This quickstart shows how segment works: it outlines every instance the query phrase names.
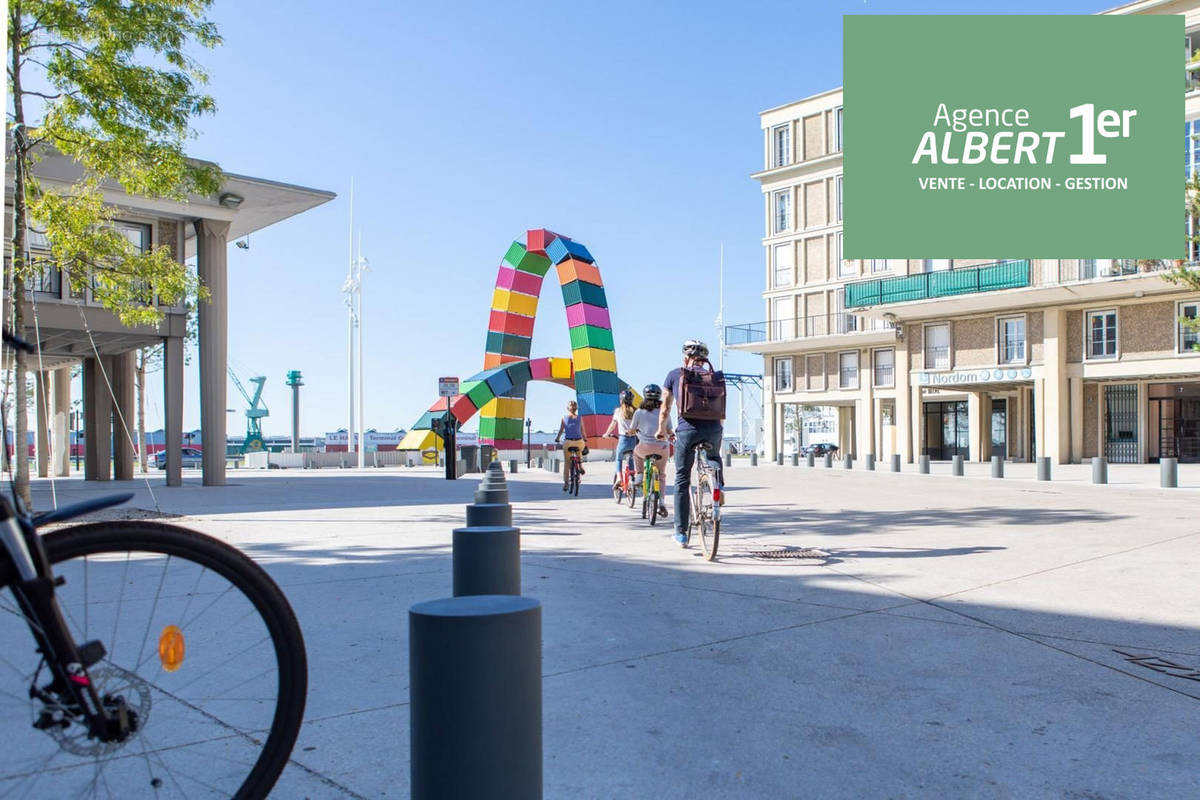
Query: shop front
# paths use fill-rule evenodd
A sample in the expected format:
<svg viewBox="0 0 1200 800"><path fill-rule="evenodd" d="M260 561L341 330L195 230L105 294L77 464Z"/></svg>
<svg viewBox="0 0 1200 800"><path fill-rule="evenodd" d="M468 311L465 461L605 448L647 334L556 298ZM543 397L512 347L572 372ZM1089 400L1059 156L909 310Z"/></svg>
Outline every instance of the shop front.
<svg viewBox="0 0 1200 800"><path fill-rule="evenodd" d="M1179 383L1149 383L1147 387L1150 440L1147 442L1150 461L1157 461L1162 458L1176 458L1182 463L1200 463L1200 382Z"/></svg>

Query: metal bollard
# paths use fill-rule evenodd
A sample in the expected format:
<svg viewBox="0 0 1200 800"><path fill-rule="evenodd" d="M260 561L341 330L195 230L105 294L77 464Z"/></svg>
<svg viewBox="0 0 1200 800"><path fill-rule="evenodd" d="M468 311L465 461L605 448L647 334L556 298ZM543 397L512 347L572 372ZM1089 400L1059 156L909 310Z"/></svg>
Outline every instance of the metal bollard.
<svg viewBox="0 0 1200 800"><path fill-rule="evenodd" d="M832 468L833 464L833 457L832 452L826 452L824 455L824 468Z"/></svg>
<svg viewBox="0 0 1200 800"><path fill-rule="evenodd" d="M1173 457L1160 459L1160 486L1163 488L1178 488L1178 459Z"/></svg>
<svg viewBox="0 0 1200 800"><path fill-rule="evenodd" d="M893 454L891 457L891 472L901 472L901 456L898 454Z"/></svg>
<svg viewBox="0 0 1200 800"><path fill-rule="evenodd" d="M873 453L867 453L865 459L865 469L868 471L875 471L875 457Z"/></svg>
<svg viewBox="0 0 1200 800"><path fill-rule="evenodd" d="M782 452L778 452L776 457L776 461L777 465L782 466L784 461L784 455Z"/></svg>
<svg viewBox="0 0 1200 800"><path fill-rule="evenodd" d="M463 797L542 798L542 617L540 601L527 597L483 595L440 599L415 604L409 609L410 763L412 800L439 800Z"/></svg>
<svg viewBox="0 0 1200 800"><path fill-rule="evenodd" d="M1002 456L991 456L991 476L994 478L1004 478L1004 462Z"/></svg>
<svg viewBox="0 0 1200 800"><path fill-rule="evenodd" d="M518 471L518 462L514 459L510 459L509 464L509 470L510 474L516 474Z"/></svg>
<svg viewBox="0 0 1200 800"><path fill-rule="evenodd" d="M922 454L919 459L919 470L920 474L930 474L930 457L926 454Z"/></svg>
<svg viewBox="0 0 1200 800"><path fill-rule="evenodd" d="M1097 456L1092 459L1092 482L1096 484L1108 484L1107 469L1107 462L1105 457Z"/></svg>
<svg viewBox="0 0 1200 800"><path fill-rule="evenodd" d="M960 455L954 455L952 458L952 474L955 476L964 476L964 458Z"/></svg>
<svg viewBox="0 0 1200 800"><path fill-rule="evenodd" d="M807 467L811 468L815 466L815 454L811 451L806 454L806 463Z"/></svg>
<svg viewBox="0 0 1200 800"><path fill-rule="evenodd" d="M750 453L750 466L757 466L758 462L758 457L756 451Z"/></svg>
<svg viewBox="0 0 1200 800"><path fill-rule="evenodd" d="M851 470L853 467L853 456L848 454L843 457L843 468L846 470Z"/></svg>
<svg viewBox="0 0 1200 800"><path fill-rule="evenodd" d="M793 453L791 456L791 464L794 468L799 466L799 453Z"/></svg>
<svg viewBox="0 0 1200 800"><path fill-rule="evenodd" d="M452 551L453 594L456 597L470 595L517 595L521 594L520 577L520 532L518 528L507 526L454 528Z"/></svg>
<svg viewBox="0 0 1200 800"><path fill-rule="evenodd" d="M732 453L726 451L724 458L724 466L728 468L732 466Z"/></svg>
<svg viewBox="0 0 1200 800"><path fill-rule="evenodd" d="M1050 456L1037 457L1037 481L1051 481L1051 467Z"/></svg>

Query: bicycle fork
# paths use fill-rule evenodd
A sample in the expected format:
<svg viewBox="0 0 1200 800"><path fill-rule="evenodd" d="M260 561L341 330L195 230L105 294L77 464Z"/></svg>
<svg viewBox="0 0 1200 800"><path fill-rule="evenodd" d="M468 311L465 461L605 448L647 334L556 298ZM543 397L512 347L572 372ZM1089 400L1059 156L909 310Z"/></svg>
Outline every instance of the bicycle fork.
<svg viewBox="0 0 1200 800"><path fill-rule="evenodd" d="M10 587L52 678L45 686L37 687L37 671L29 688L30 698L43 702L43 708L32 726L41 730L69 727L71 721L55 708L78 713L86 719L89 737L108 743L122 741L137 730L137 715L130 710L121 696L101 698L86 670L106 656L105 647L96 640L75 645L53 591L63 581L54 578L40 538L29 522L10 515L0 521L0 539L16 570L18 578Z"/></svg>

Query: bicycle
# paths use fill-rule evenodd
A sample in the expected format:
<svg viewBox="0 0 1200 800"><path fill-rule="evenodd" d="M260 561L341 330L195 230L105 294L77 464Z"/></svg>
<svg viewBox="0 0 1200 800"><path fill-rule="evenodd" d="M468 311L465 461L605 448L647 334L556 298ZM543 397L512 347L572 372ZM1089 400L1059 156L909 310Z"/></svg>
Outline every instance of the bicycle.
<svg viewBox="0 0 1200 800"><path fill-rule="evenodd" d="M567 449L567 475L564 482L564 491L573 495L578 496L580 483L581 471L581 460L579 448L575 447L571 447Z"/></svg>
<svg viewBox="0 0 1200 800"><path fill-rule="evenodd" d="M654 526L659 515L659 509L662 504L661 493L661 474L658 468L658 463L662 456L658 454L652 453L645 456L643 467L643 496L642 519L649 517L649 525Z"/></svg>
<svg viewBox="0 0 1200 800"><path fill-rule="evenodd" d="M705 442L701 442L695 445L694 473L689 488L691 502L688 527L688 534L694 526L699 529L701 544L705 560L712 561L716 557L719 540L721 516L721 494L723 490L716 479L716 472L710 460L712 446Z"/></svg>
<svg viewBox="0 0 1200 800"><path fill-rule="evenodd" d="M303 636L289 603L272 579L246 555L217 539L177 526L147 521L96 522L40 533L37 529L129 501L133 495L126 493L81 502L32 517L17 500L0 495L0 737L0 796L35 797L92 796L266 798L287 763L302 723L307 690L307 667Z"/></svg>
<svg viewBox="0 0 1200 800"><path fill-rule="evenodd" d="M633 456L630 452L618 475L618 480L614 481L613 490L614 499L618 505L627 499L631 510L634 506L636 501L637 487L634 477Z"/></svg>

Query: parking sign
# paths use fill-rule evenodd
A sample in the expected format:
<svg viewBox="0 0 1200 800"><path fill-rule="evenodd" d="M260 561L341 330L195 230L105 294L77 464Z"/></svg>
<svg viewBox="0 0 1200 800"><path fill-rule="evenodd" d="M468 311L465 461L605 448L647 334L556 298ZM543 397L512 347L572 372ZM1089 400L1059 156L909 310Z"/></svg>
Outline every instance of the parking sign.
<svg viewBox="0 0 1200 800"><path fill-rule="evenodd" d="M438 388L439 396L444 397L455 396L459 394L459 379L456 377L440 377L438 381Z"/></svg>

